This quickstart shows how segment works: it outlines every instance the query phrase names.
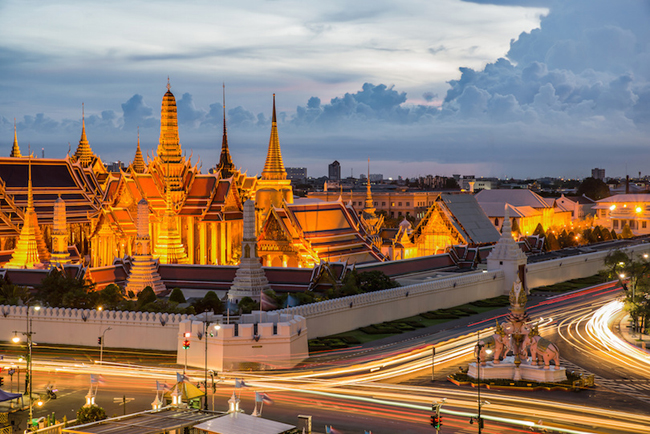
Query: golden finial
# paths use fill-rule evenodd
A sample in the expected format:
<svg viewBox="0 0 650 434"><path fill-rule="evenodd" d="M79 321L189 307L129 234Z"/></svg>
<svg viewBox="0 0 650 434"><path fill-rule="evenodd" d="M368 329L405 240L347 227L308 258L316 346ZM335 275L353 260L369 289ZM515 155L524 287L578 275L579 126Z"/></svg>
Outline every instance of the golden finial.
<svg viewBox="0 0 650 434"><path fill-rule="evenodd" d="M531 330L528 334L529 337L540 336L539 330L538 328L538 324L535 324Z"/></svg>
<svg viewBox="0 0 650 434"><path fill-rule="evenodd" d="M275 93L273 93L273 106L272 123L273 123L277 124L276 113Z"/></svg>
<svg viewBox="0 0 650 434"><path fill-rule="evenodd" d="M502 336L504 336L506 335L505 331L501 325L499 323L497 318L496 321L496 333Z"/></svg>
<svg viewBox="0 0 650 434"><path fill-rule="evenodd" d="M167 80L167 91L170 92L171 87L170 83L170 79L168 75Z"/></svg>

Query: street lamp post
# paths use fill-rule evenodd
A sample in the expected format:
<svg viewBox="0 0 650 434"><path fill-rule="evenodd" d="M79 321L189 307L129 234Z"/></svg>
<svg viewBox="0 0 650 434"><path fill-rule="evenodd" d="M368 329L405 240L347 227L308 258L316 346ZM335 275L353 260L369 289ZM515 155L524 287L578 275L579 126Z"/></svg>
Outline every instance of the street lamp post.
<svg viewBox="0 0 650 434"><path fill-rule="evenodd" d="M33 342L32 337L34 333L32 330L32 319L29 315L31 307L28 303L26 312L27 330L26 332L19 332L27 338L28 353L27 358L27 370L26 385L25 389L28 390L29 396L29 417L28 428L33 418L33 404L32 393L33 389L32 360L32 352ZM20 342L20 338L18 335L19 331L14 331L14 336L11 340L15 343ZM39 311L41 306L34 306L34 311Z"/></svg>
<svg viewBox="0 0 650 434"><path fill-rule="evenodd" d="M102 363L103 357L103 349L105 341L105 333L108 331L112 330L112 327L107 327L102 333L100 340L100 364Z"/></svg>
<svg viewBox="0 0 650 434"><path fill-rule="evenodd" d="M208 411L208 388L207 384L208 370L208 338L209 334L208 331L210 323L208 320L208 312L206 309L205 313L204 326L205 351L204 356L204 363L205 367L204 376L204 385L205 389L204 404L204 410ZM221 327L220 324L215 324L214 328L218 331Z"/></svg>

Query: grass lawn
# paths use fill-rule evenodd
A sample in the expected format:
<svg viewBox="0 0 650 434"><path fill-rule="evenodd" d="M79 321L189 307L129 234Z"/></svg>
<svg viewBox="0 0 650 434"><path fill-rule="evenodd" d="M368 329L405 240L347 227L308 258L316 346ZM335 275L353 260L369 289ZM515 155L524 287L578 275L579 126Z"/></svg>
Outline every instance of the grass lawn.
<svg viewBox="0 0 650 434"><path fill-rule="evenodd" d="M377 324L338 334L314 339L309 341L309 352L319 352L347 348L402 333L439 324L462 317L481 313L505 306L509 304L507 295L479 301L449 308L428 312L398 320Z"/></svg>

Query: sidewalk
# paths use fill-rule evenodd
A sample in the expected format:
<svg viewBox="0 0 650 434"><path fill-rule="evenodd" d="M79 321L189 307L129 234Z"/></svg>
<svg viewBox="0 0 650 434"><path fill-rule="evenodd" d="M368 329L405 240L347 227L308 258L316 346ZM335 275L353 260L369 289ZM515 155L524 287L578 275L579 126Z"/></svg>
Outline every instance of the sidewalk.
<svg viewBox="0 0 650 434"><path fill-rule="evenodd" d="M635 333L629 324L631 323L630 316L626 314L621 320L618 325L620 334L627 342L636 346L644 350L650 355L650 335L641 333Z"/></svg>

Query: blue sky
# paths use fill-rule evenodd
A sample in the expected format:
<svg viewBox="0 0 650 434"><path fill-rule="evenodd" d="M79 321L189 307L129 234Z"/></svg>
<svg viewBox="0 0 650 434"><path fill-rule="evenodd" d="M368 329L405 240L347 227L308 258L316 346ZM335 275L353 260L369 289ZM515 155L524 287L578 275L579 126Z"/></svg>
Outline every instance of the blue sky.
<svg viewBox="0 0 650 434"><path fill-rule="evenodd" d="M371 172L393 177L456 173L503 177L588 176L592 167L604 167L610 176L647 173L650 120L650 1L564 0L481 0L313 2L285 1L114 1L110 2L3 0L0 11L0 152L10 154L14 116L18 121L19 143L23 151L44 149L47 157L64 157L71 142L73 152L79 140L82 101L86 106L87 133L92 148L107 162L132 160L139 125L144 153L157 147L161 101L168 74L178 103L181 143L194 162L200 157L203 172L217 162L221 140L221 82L226 82L229 141L235 164L252 174L261 172L268 142L272 93L277 93L280 139L286 167L307 167L311 176L325 175L328 162L340 160L344 174L364 172L366 159L371 158Z"/></svg>

